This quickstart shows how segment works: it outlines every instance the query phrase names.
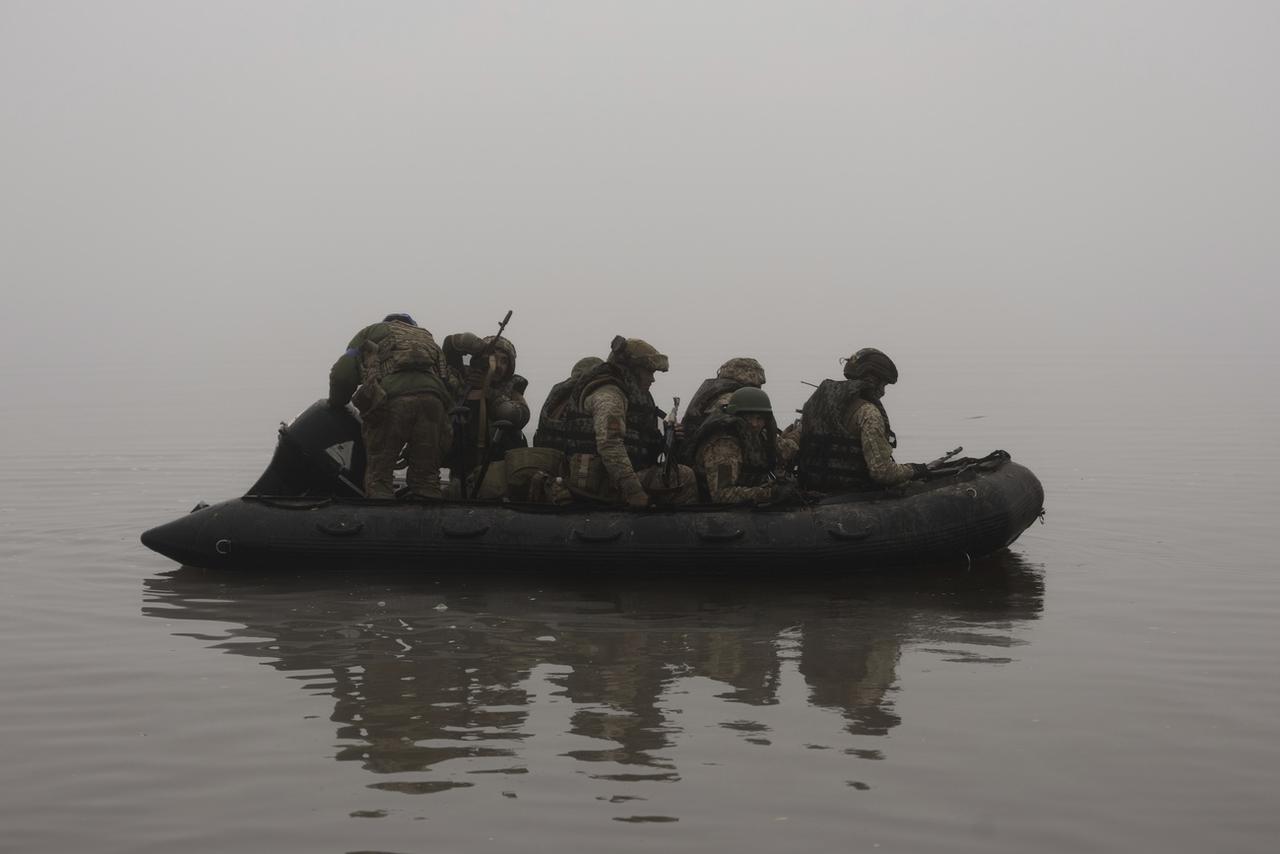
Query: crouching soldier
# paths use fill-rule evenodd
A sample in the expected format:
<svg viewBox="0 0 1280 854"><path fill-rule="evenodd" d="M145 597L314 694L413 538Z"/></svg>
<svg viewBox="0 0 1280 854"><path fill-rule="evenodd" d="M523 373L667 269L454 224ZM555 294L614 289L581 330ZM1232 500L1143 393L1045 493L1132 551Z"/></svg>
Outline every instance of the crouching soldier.
<svg viewBox="0 0 1280 854"><path fill-rule="evenodd" d="M564 421L591 425L590 431L571 441L565 435L549 437L546 446L560 449L569 458L569 484L575 491L611 502L637 506L692 503L698 501L696 479L689 466L671 464L669 478L657 462L665 447L661 416L650 392L656 371L668 371L668 358L645 341L617 337L613 340L607 361L581 375L574 387Z"/></svg>
<svg viewBox="0 0 1280 854"><path fill-rule="evenodd" d="M408 314L390 314L382 321L359 330L330 370L329 406L342 409L350 400L362 415L361 431L367 457L364 488L365 497L386 499L394 498L393 473L403 448L407 467L407 497L441 498L440 466L451 441L451 429L445 413L449 399L443 355L429 331L420 328Z"/></svg>
<svg viewBox="0 0 1280 854"><path fill-rule="evenodd" d="M928 476L924 464L899 464L892 458L896 440L881 400L887 385L896 383L898 376L896 365L882 352L872 347L856 351L844 364L844 381L827 379L822 382L803 407L797 464L799 484L805 489L827 492L870 491L903 484L913 479Z"/></svg>
<svg viewBox="0 0 1280 854"><path fill-rule="evenodd" d="M762 389L743 387L733 393L722 411L711 414L702 424L692 441L695 472L710 501L717 504L773 502L800 497L795 483L775 479L774 472L777 467L777 430L769 397Z"/></svg>

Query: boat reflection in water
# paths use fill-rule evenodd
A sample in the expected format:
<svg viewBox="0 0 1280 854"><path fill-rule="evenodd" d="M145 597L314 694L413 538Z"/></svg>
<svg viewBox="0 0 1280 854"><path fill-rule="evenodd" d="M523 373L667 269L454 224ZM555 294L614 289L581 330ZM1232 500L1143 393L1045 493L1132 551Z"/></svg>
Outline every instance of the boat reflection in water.
<svg viewBox="0 0 1280 854"><path fill-rule="evenodd" d="M916 571L901 579L682 582L669 578L600 583L502 578L446 579L431 583L331 576L294 581L221 575L186 568L145 582L145 615L222 624L220 637L206 625L176 632L267 663L317 695L332 695L339 746L334 758L359 762L380 778L371 787L417 794L484 784L485 774L507 775L564 772L564 756L593 779L622 783L680 779L689 730L716 730L730 737L710 752L770 743L783 735L865 758L880 758L882 737L900 723L893 699L900 657L906 647L972 662L1009 662L1023 622L1039 617L1044 589L1039 570L1006 551L962 571Z"/></svg>

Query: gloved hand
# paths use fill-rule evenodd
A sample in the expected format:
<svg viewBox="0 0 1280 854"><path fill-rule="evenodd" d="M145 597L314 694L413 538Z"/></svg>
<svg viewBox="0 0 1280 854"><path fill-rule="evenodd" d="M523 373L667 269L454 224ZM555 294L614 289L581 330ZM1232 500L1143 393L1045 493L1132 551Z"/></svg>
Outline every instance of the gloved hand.
<svg viewBox="0 0 1280 854"><path fill-rule="evenodd" d="M802 491L794 481L786 480L775 481L773 488L773 494L771 498L771 503L801 503L804 499L804 495Z"/></svg>
<svg viewBox="0 0 1280 854"><path fill-rule="evenodd" d="M929 478L932 473L925 464L915 463L909 463L912 470L912 480L924 480Z"/></svg>
<svg viewBox="0 0 1280 854"><path fill-rule="evenodd" d="M628 506L635 507L645 507L649 505L650 501L649 496L637 478L629 480L626 480L619 483L620 491L625 502Z"/></svg>
<svg viewBox="0 0 1280 854"><path fill-rule="evenodd" d="M492 362L492 355L488 360L483 360L477 357L473 359L471 364L466 369L466 378L469 384L476 388L483 384L483 382ZM486 361L490 363L486 365Z"/></svg>
<svg viewBox="0 0 1280 854"><path fill-rule="evenodd" d="M451 336L453 343L460 352L472 355L478 355L484 351L485 345L481 337L469 332L464 332Z"/></svg>

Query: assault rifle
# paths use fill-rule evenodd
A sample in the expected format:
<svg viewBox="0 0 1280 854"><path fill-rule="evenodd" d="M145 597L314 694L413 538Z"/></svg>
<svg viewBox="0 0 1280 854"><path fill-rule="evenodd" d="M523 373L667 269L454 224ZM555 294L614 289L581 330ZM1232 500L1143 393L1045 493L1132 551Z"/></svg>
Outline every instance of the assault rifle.
<svg viewBox="0 0 1280 854"><path fill-rule="evenodd" d="M664 464L663 475L664 485L671 487L670 481L674 465L676 434L677 415L680 403L680 397L673 397L673 405L670 411L664 418Z"/></svg>
<svg viewBox="0 0 1280 854"><path fill-rule="evenodd" d="M478 406L478 420L476 434L476 445L478 457L483 459L488 442L486 397L493 372L493 366L490 360L503 333L513 314L513 310L508 310L499 325L498 332L479 354L474 354L468 366L483 364L485 369ZM469 415L467 402L474 390L473 371L468 370L466 383L462 392L450 412L453 431L456 437L465 429ZM464 472L461 479L462 498L466 498L466 473Z"/></svg>
<svg viewBox="0 0 1280 854"><path fill-rule="evenodd" d="M963 451L962 445L957 447L937 458L925 464L926 468L931 470L939 468L953 457Z"/></svg>
<svg viewBox="0 0 1280 854"><path fill-rule="evenodd" d="M462 392L450 412L453 417L455 430L465 424L467 412L466 401L473 391L472 371L467 371L467 379ZM471 364L479 365L481 360L487 361L493 354L496 349L497 341L501 337L513 314L512 309L508 311L499 325L498 332L479 354L473 355Z"/></svg>

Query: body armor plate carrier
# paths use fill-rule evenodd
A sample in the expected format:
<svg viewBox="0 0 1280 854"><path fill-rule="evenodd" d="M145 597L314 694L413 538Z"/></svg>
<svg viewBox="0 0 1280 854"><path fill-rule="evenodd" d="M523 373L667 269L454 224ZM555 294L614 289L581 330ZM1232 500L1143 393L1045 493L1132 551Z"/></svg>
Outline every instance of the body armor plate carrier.
<svg viewBox="0 0 1280 854"><path fill-rule="evenodd" d="M627 410L623 441L632 465L637 471L655 465L664 446L659 420L663 414L656 406L650 392L639 387L625 370L611 363L605 363L588 372L575 382L567 405L561 418L539 426L537 446L555 448L570 456L583 453L598 454L593 418L584 411L583 402L591 393L607 385L616 385L626 398Z"/></svg>
<svg viewBox="0 0 1280 854"><path fill-rule="evenodd" d="M774 479L773 473L776 466L776 428L770 419L770 426L763 434L753 431L742 417L725 413L711 413L688 444L695 463L702 449L717 437L726 435L734 437L742 450L743 458L736 486L755 487L765 485ZM695 469L702 494L707 495L705 472L695 464Z"/></svg>
<svg viewBox="0 0 1280 854"><path fill-rule="evenodd" d="M884 419L891 446L894 442L887 415L879 402L862 399L863 382L858 380L828 380L823 381L805 404L802 411L802 432L797 458L798 480L803 489L827 492L842 492L880 489L871 479L862 449L860 436L850 431L846 425L853 408L868 405L876 406Z"/></svg>

